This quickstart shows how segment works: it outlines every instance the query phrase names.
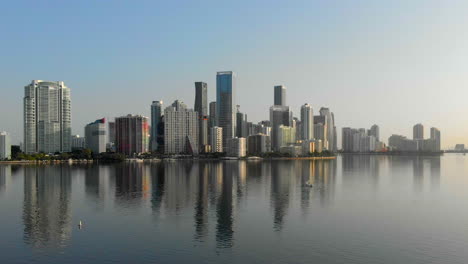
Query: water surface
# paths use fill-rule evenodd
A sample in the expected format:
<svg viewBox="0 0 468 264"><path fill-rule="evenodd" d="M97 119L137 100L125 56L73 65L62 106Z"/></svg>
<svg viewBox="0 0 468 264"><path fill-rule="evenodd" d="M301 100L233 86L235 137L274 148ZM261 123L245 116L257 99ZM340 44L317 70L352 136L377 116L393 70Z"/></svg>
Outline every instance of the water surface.
<svg viewBox="0 0 468 264"><path fill-rule="evenodd" d="M0 166L0 263L450 263L468 263L468 158L463 155L447 155L440 157L417 157L348 155L332 160L315 161L299 160L271 161L226 161L222 162L178 161L143 164L138 163L107 165ZM80 220L84 223L83 229L77 228ZM304 186L306 182L313 183L313 188Z"/></svg>

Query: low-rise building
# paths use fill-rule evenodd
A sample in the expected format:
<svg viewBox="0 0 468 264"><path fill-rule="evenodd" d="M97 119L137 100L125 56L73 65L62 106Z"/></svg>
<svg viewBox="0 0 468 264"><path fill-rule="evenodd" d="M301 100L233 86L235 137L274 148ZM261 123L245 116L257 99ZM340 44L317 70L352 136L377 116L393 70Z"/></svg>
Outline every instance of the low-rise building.
<svg viewBox="0 0 468 264"><path fill-rule="evenodd" d="M246 155L246 139L241 137L241 138L236 137L228 140L228 147L227 145L228 152L228 156L235 157L245 157Z"/></svg>

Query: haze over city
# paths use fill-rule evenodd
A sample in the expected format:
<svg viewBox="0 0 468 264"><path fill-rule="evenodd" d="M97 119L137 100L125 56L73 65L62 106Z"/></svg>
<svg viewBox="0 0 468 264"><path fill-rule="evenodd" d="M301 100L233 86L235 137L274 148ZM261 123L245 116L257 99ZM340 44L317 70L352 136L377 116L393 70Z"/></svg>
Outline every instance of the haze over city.
<svg viewBox="0 0 468 264"><path fill-rule="evenodd" d="M464 36L468 4L461 1L393 1L389 2L359 1L291 1L280 3L265 1L243 1L220 3L214 1L166 3L161 1L117 2L100 2L82 1L69 3L54 1L47 5L34 1L16 1L3 4L2 27L0 76L2 80L0 104L0 130L10 131L13 143L22 141L24 87L34 79L64 81L72 90L72 134L83 134L83 125L102 117L114 117L130 113L150 116L150 105L153 100L163 100L169 104L178 98L193 108L194 98L194 81L208 82L209 101L215 101L217 71L231 70L237 73L237 103L252 122L269 118L269 108L273 103L273 86L280 84L287 86L287 104L291 106L295 116L299 116L299 106L309 102L316 113L323 105L334 111L339 141L342 127L369 127L374 123L380 126L382 139L386 141L391 134L401 134L411 137L414 123L423 123L427 129L433 126L442 130L442 148L449 148L458 143L468 143L467 126L456 118L467 114L465 101L468 96L466 75L468 48L468 39Z"/></svg>

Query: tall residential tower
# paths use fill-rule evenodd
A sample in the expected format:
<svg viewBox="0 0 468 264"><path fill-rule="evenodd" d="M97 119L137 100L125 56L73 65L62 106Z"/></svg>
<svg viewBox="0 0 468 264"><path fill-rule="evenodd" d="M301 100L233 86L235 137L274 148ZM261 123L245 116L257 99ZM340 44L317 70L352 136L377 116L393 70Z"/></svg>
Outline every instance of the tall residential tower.
<svg viewBox="0 0 468 264"><path fill-rule="evenodd" d="M236 75L231 71L225 71L223 72L218 72L216 80L217 96L216 111L217 109L217 126L222 127L223 147L226 152L227 150L227 141L235 136L236 132L236 105L235 101L236 83Z"/></svg>

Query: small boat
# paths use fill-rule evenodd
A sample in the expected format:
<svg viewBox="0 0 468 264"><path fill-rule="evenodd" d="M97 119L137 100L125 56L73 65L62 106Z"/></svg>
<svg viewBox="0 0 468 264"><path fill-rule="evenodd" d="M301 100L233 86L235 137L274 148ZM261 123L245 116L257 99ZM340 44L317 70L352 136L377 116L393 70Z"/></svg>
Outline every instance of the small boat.
<svg viewBox="0 0 468 264"><path fill-rule="evenodd" d="M78 226L79 229L82 229L83 228L83 224L81 220L80 219Z"/></svg>
<svg viewBox="0 0 468 264"><path fill-rule="evenodd" d="M313 187L312 183L311 185L309 181L308 181L304 183L304 187Z"/></svg>

